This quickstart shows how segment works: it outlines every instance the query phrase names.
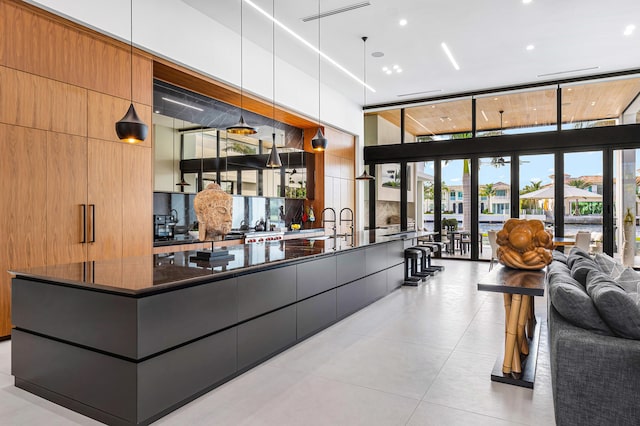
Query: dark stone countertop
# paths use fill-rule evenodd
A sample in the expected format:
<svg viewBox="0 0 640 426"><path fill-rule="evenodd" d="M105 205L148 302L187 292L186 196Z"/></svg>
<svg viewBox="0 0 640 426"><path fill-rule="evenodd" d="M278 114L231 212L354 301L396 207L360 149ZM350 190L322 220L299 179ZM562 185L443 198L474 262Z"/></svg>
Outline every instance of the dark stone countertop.
<svg viewBox="0 0 640 426"><path fill-rule="evenodd" d="M195 261L196 251L179 252L69 264L15 269L10 271L17 276L58 284L135 297L141 297L199 283L214 281L287 264L302 262L320 256L334 255L347 250L352 250L417 235L411 231L384 235L385 230L356 232L355 245L341 237L336 240L310 237L260 244L240 244L230 245L224 248L232 258L220 261Z"/></svg>

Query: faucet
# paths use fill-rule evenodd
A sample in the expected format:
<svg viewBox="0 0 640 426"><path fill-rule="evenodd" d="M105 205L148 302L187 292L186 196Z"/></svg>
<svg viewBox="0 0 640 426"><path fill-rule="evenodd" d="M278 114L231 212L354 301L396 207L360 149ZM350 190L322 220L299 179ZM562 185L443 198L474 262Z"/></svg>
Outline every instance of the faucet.
<svg viewBox="0 0 640 426"><path fill-rule="evenodd" d="M332 208L324 208L321 213L321 221L323 226L328 222L333 223L333 225L332 229L333 233L332 238L334 238L334 242L337 238L336 217L336 213L334 209ZM332 220L324 218L325 211L329 210L334 213L333 214L333 218Z"/></svg>
<svg viewBox="0 0 640 426"><path fill-rule="evenodd" d="M354 228L353 224L354 220L354 215L353 210L347 207L344 208L340 210L339 219L339 223L341 227L342 223L344 219L345 222L350 222L349 228L350 228L351 245L353 248L354 244ZM350 217L348 217L348 215L343 219L343 215L343 211L350 213ZM345 237L346 239L346 234Z"/></svg>

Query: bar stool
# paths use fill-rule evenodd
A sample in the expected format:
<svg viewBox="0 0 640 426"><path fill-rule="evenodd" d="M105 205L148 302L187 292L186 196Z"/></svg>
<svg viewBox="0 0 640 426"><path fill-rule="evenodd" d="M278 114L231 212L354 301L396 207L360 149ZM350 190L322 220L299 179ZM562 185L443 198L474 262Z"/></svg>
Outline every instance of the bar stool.
<svg viewBox="0 0 640 426"><path fill-rule="evenodd" d="M444 266L436 265L432 265L431 260L431 253L436 253L442 250L443 243L423 241L420 241L419 244L430 248L430 252L427 257L426 262L427 260L427 264L424 270L429 271L435 272L442 271L446 268Z"/></svg>
<svg viewBox="0 0 640 426"><path fill-rule="evenodd" d="M404 281L403 285L413 286L417 286L423 278L415 275L418 270L418 262L422 256L422 252L418 250L411 248L407 248L404 252Z"/></svg>
<svg viewBox="0 0 640 426"><path fill-rule="evenodd" d="M431 248L426 246L422 246L418 245L419 246L410 247L415 250L419 250L422 253L420 265L420 271L413 274L414 275L419 276L424 278L429 277L435 274L435 271L428 269L427 259L430 259L431 253Z"/></svg>

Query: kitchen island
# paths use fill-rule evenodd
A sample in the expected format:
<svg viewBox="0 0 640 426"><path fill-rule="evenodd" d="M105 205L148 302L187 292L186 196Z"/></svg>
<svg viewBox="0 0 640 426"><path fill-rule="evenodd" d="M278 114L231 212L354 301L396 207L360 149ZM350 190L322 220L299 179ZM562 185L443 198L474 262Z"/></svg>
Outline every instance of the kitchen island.
<svg viewBox="0 0 640 426"><path fill-rule="evenodd" d="M254 245L227 246L228 255L216 261L196 261L194 252L179 252L140 257L33 268L14 271L12 298L13 307L12 368L16 386L108 424L148 424L291 346L353 313L401 286L403 281L403 250L415 243L416 233L402 233L389 236L365 232L356 234L355 243L341 239L301 239Z"/></svg>

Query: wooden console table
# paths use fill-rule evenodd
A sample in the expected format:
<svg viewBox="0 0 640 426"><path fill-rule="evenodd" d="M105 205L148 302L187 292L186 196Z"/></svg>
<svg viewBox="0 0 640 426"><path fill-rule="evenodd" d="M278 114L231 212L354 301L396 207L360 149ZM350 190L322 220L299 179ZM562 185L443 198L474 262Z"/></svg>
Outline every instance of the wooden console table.
<svg viewBox="0 0 640 426"><path fill-rule="evenodd" d="M498 358L491 374L490 380L529 388L533 388L535 374L540 328L539 323L535 317L533 296L544 296L546 274L544 270L540 271L516 270L501 265L478 281L478 291L503 292L505 311L505 340L503 352Z"/></svg>

